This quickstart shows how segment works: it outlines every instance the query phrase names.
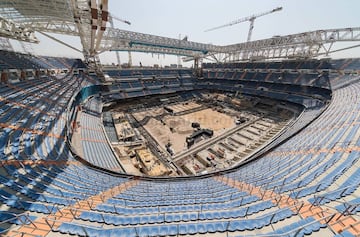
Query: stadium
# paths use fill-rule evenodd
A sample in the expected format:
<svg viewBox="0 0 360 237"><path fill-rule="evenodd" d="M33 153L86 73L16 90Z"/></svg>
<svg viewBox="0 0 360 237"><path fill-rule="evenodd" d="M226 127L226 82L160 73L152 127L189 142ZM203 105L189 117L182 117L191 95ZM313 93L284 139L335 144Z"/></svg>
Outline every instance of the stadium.
<svg viewBox="0 0 360 237"><path fill-rule="evenodd" d="M107 0L60 0L54 1L34 0L28 1L10 0L0 2L0 162L0 236L125 236L335 236L339 237L360 236L360 58L331 58L332 53L359 48L360 27L351 27L310 31L256 40L251 40L255 19L280 11L281 7L208 30L214 30L242 22L250 22L248 41L241 43L220 45L190 41L187 37L177 39L115 28L112 21L116 19L129 24L113 15ZM25 45L39 43L38 34L82 54L83 58L45 56L13 50L11 42L15 41ZM131 62L131 53L174 55L185 62L193 62L192 67L183 67L179 64L171 65L133 66ZM129 64L101 64L100 53L129 53ZM78 48L51 34L59 34L79 38L82 49ZM346 46L339 48L334 46L346 42Z"/></svg>

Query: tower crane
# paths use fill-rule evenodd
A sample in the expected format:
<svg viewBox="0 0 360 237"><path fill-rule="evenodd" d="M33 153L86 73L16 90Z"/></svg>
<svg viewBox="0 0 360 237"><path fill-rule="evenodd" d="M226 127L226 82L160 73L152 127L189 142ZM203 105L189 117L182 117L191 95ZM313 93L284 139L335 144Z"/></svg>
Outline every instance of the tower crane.
<svg viewBox="0 0 360 237"><path fill-rule="evenodd" d="M122 22L126 24L131 25L131 22L128 21L117 17L112 14L109 15L110 21L111 22L113 22L113 20L118 20L116 21ZM113 23L111 23L112 25L113 28Z"/></svg>
<svg viewBox="0 0 360 237"><path fill-rule="evenodd" d="M126 20L124 20L113 15L114 14L109 14L109 21L112 28L114 28L114 24L113 20L118 20L116 21L122 22L128 25L131 25L131 22ZM117 62L120 68L120 55L118 51L116 51ZM129 67L132 64L132 60L131 53L132 52L128 51L129 59Z"/></svg>
<svg viewBox="0 0 360 237"><path fill-rule="evenodd" d="M207 32L230 26L244 22L248 21L250 22L249 33L248 31L247 41L249 42L251 38L253 29L254 27L254 22L256 18L270 14L282 10L282 7L277 7L270 11L267 11L262 13L256 14L246 17L238 19L226 24L212 28L205 30L205 32Z"/></svg>

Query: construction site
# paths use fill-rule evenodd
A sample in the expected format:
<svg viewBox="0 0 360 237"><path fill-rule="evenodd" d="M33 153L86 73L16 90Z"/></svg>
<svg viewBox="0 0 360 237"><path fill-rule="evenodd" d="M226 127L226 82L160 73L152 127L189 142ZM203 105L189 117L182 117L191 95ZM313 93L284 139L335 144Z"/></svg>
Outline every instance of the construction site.
<svg viewBox="0 0 360 237"><path fill-rule="evenodd" d="M279 106L278 102L266 100L265 104L261 99L241 96L202 92L195 97L185 99L180 96L176 96L164 98L161 96L144 99L138 98L136 103L131 101L114 105L106 109L111 113L118 141L111 143L118 156L120 161L126 172L139 175L158 176L197 175L221 170L238 165L252 155L283 130L286 126L296 115L284 106Z"/></svg>

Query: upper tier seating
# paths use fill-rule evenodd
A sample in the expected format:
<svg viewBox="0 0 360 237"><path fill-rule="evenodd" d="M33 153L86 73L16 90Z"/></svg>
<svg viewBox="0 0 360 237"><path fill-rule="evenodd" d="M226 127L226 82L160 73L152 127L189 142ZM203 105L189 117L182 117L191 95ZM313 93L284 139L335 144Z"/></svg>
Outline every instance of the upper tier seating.
<svg viewBox="0 0 360 237"><path fill-rule="evenodd" d="M56 57L42 56L35 56L27 54L21 54L9 51L0 50L0 71L6 69L59 69L82 68L86 68L86 65L79 59L73 59Z"/></svg>

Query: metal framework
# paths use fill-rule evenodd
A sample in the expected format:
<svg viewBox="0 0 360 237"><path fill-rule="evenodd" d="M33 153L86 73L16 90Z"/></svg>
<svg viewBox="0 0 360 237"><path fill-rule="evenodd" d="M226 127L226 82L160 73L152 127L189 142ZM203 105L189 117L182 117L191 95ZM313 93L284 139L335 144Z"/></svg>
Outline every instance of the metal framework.
<svg viewBox="0 0 360 237"><path fill-rule="evenodd" d="M321 55L329 55L335 42L356 42L360 41L360 27L354 28L348 28L321 30L314 31L282 36L278 36L267 39L248 42L224 46L220 46L205 44L145 34L115 29L110 29L105 32L100 52L109 51L131 51L166 54L172 54L186 56L187 60L198 58L207 58L212 59L218 62L246 60L274 59L279 58L315 58Z"/></svg>
<svg viewBox="0 0 360 237"><path fill-rule="evenodd" d="M37 38L35 36L34 31L29 28L21 26L18 25L13 22L3 18L0 18L0 37L4 37L14 39L21 41L31 42L33 43L37 43L39 42Z"/></svg>
<svg viewBox="0 0 360 237"><path fill-rule="evenodd" d="M109 15L109 21L111 28L114 28L114 20L116 20L122 22L126 24L131 25L131 22L126 20L121 19L113 15ZM117 60L117 64L120 68L121 66L121 64L119 51L117 51L115 52ZM131 52L127 52L129 53L129 65L131 65L130 61L131 57Z"/></svg>
<svg viewBox="0 0 360 237"><path fill-rule="evenodd" d="M211 31L234 25L244 22L245 22L249 21L250 23L247 39L247 42L249 42L251 38L255 20L260 17L277 12L282 10L282 7L278 7L268 11L257 14L252 15L247 17L241 18L226 24L219 26L215 27L205 30L205 32Z"/></svg>
<svg viewBox="0 0 360 237"><path fill-rule="evenodd" d="M144 52L166 54L170 54L186 56L196 56L200 55L204 56L210 52L221 52L221 47L209 44L200 43L172 38L164 37L153 35L134 32L111 28L108 28L103 37L102 43L99 49L99 52L112 51L131 51Z"/></svg>
<svg viewBox="0 0 360 237"><path fill-rule="evenodd" d="M0 1L0 17L10 20L16 24L29 29L35 29L38 31L43 31L68 34L72 35L76 35L76 30L74 26L73 14L71 4L71 0L57 0L53 1L41 0L29 0L25 1L17 0L9 0L5 1Z"/></svg>
<svg viewBox="0 0 360 237"><path fill-rule="evenodd" d="M268 39L261 40L225 46L223 48L224 60L232 58L233 60L240 59L246 60L249 59L260 59L283 58L292 58L296 57L303 58L314 58L324 54L328 55L330 53L335 42L353 42L360 41L360 27L354 28L346 28L322 30L313 31L290 35L273 37Z"/></svg>
<svg viewBox="0 0 360 237"><path fill-rule="evenodd" d="M0 36L34 43L38 42L34 34L35 31L65 34L80 37L85 60L91 63L99 63L98 55L106 51L132 51L149 53L170 54L185 56L187 60L208 58L219 62L258 59L287 58L299 57L304 58L311 58L331 53L333 46L336 42L360 42L360 27L312 31L303 33L275 37L267 39L223 46L193 42L186 39L177 39L116 29L112 27L107 27L109 18L108 0L19 0L5 0L0 2Z"/></svg>
<svg viewBox="0 0 360 237"><path fill-rule="evenodd" d="M25 1L21 0L9 0L0 2L0 17L14 23L23 29L30 29L33 33L33 31L53 33L63 34L75 36L80 36L84 54L90 54L91 45L90 44L91 20L92 22L90 7L88 0L29 0Z"/></svg>

